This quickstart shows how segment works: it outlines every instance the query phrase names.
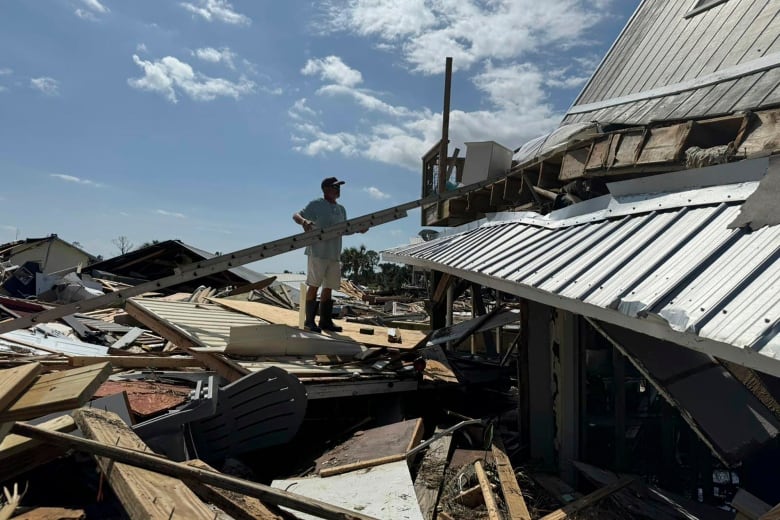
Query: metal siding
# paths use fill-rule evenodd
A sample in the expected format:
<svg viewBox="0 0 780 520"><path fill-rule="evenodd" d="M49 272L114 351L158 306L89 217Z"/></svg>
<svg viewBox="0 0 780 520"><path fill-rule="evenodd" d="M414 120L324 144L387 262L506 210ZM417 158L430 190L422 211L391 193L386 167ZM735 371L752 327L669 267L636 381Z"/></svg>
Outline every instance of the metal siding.
<svg viewBox="0 0 780 520"><path fill-rule="evenodd" d="M730 105L735 104L738 98L731 96L732 88L736 83L736 80L730 80L713 86L706 96L705 96L684 115L688 119L702 117L706 115L720 115L711 111L711 108L717 105L720 100L727 99Z"/></svg>
<svg viewBox="0 0 780 520"><path fill-rule="evenodd" d="M747 4L747 9L743 10L742 16L732 26L729 32L721 42L709 60L703 64L697 75L702 75L718 71L727 63L733 64L740 63L745 53L755 39L766 27L771 21L771 16L767 15L771 2L776 0L757 0Z"/></svg>
<svg viewBox="0 0 780 520"><path fill-rule="evenodd" d="M623 72L623 68L613 62L620 59L627 60L638 51L638 47L642 45L650 26L649 20L656 20L658 11L663 8L663 4L659 2L645 2L639 9L628 28L624 31L624 37L615 42L614 47L584 89L577 104L585 104L600 99L604 99L604 91L616 82L616 77Z"/></svg>
<svg viewBox="0 0 780 520"><path fill-rule="evenodd" d="M645 319L652 316L665 320L671 328L718 342L757 350L770 357L780 353L780 226L766 227L752 233L727 227L741 211L740 202L697 205L695 195L691 206L632 214L625 217L578 223L559 228L516 222L489 223L460 235L438 239L432 244L406 246L389 251L396 258L425 259L446 268L455 268L501 282L504 291L509 283L522 287L535 287L548 294L602 308L612 308L625 315Z"/></svg>
<svg viewBox="0 0 780 520"><path fill-rule="evenodd" d="M689 3L658 0L645 0L632 20L581 94L575 106L612 99L700 77L780 51L780 4L775 0L731 0L688 18L683 17L690 9ZM698 107L690 100L701 99L713 89L710 86L657 99L653 110L644 110L634 106L648 100L625 104L619 109L611 107L584 114L568 115L564 121L596 120L601 122L644 123L651 120L680 119L688 113L705 116L710 114L704 106ZM720 87L711 95L716 98L704 102L719 113L727 113L731 104L736 109L759 108L754 99L764 99L775 87L776 83L759 95L752 90L768 87L759 81L751 88L744 79L737 78L737 85L727 93L727 98L717 97ZM674 103L678 100L686 106L675 108ZM741 96L749 96L749 100L742 101Z"/></svg>
<svg viewBox="0 0 780 520"><path fill-rule="evenodd" d="M732 110L736 111L749 109L760 106L762 102L767 96L780 82L780 68L775 68L767 71L756 74L759 78L753 87L733 106Z"/></svg>
<svg viewBox="0 0 780 520"><path fill-rule="evenodd" d="M752 7L761 3L761 0L753 0L749 2L741 1L730 1L720 5L721 12L716 11L717 7L710 10L716 16L716 20L711 27L706 27L699 31L703 40L698 47L701 51L699 56L694 56L695 60L678 81L699 77L706 74L718 71L723 57L719 57L718 50L725 48L731 48L737 40L731 35L739 22Z"/></svg>
<svg viewBox="0 0 780 520"><path fill-rule="evenodd" d="M695 51L701 38L699 27L708 23L708 18L706 14L689 19L683 18L688 7L679 2L668 2L668 9L673 19L660 27L654 35L653 55L649 56L642 56L640 60L636 60L639 56L634 57L641 70L640 81L623 86L621 90L626 93L643 91L656 86L670 83L669 78L678 71L682 63L689 58L689 53Z"/></svg>
<svg viewBox="0 0 780 520"><path fill-rule="evenodd" d="M755 87L756 83L760 78L762 74L751 74L753 75L743 77L736 81L726 95L724 95L721 99L716 101L709 109L709 114L722 114L731 113L737 102L742 99Z"/></svg>

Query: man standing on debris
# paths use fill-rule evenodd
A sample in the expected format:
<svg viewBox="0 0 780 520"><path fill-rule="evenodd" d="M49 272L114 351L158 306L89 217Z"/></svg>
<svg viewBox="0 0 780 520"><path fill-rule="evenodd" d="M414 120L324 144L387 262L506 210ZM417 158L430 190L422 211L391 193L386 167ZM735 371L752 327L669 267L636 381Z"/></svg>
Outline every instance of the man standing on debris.
<svg viewBox="0 0 780 520"><path fill-rule="evenodd" d="M341 333L342 327L335 325L332 319L333 302L331 298L332 290L340 288L341 274L340 258L342 245L341 235L306 247L305 253L308 257L307 270L307 286L304 328L314 332L328 331ZM293 215L293 220L307 231L317 228L326 228L346 221L346 209L335 201L340 195L340 189L344 182L334 177L328 177L321 182L323 197L310 201L305 208ZM322 287L320 307L320 316L319 327L315 322L317 307L317 294L319 287Z"/></svg>

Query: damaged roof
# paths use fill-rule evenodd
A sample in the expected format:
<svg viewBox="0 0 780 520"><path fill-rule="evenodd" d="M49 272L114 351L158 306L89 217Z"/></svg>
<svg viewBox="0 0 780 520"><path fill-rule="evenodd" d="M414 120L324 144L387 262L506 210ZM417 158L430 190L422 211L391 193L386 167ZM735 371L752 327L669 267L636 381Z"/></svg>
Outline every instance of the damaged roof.
<svg viewBox="0 0 780 520"><path fill-rule="evenodd" d="M530 213L504 213L469 229L419 244L384 251L382 259L435 269L519 296L652 335L765 372L780 375L780 338L776 335L780 319L780 296L776 289L780 279L780 226L772 225L753 230L749 226L729 227L738 217L744 201L758 189L758 181L769 170L767 177L780 175L780 160L764 158L610 184L610 195L583 202L544 216Z"/></svg>
<svg viewBox="0 0 780 520"><path fill-rule="evenodd" d="M764 0L732 0L706 3L700 8L692 8L692 2L670 2L662 0L644 0L630 20L566 115L564 124L589 121L625 124L644 124L654 121L681 120L762 108L780 103L780 20L775 2Z"/></svg>

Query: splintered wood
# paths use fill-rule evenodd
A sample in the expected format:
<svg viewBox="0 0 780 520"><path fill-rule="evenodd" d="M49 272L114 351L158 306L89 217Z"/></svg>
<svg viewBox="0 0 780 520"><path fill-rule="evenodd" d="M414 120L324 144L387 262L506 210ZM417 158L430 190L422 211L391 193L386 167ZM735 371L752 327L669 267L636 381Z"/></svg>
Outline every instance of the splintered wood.
<svg viewBox="0 0 780 520"><path fill-rule="evenodd" d="M112 488L122 503L130 518L141 520L157 519L164 520L180 519L184 520L195 519L213 520L215 513L194 494L181 480L100 457L95 458ZM149 449L140 438L125 425L117 415L93 409L82 409L74 412L74 418L79 427L88 438L110 445L150 453Z"/></svg>

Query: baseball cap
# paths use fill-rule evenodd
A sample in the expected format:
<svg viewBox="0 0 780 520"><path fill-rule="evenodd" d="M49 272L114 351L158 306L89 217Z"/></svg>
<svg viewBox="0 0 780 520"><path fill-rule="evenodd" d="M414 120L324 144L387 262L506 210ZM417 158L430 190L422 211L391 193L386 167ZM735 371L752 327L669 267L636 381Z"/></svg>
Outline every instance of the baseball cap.
<svg viewBox="0 0 780 520"><path fill-rule="evenodd" d="M339 186L345 183L345 181L340 181L335 177L328 177L323 180L321 184L321 188L332 187L341 187Z"/></svg>

